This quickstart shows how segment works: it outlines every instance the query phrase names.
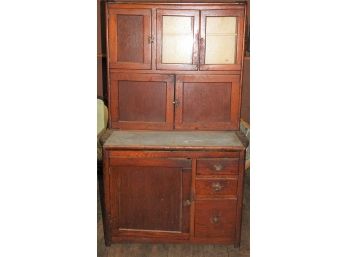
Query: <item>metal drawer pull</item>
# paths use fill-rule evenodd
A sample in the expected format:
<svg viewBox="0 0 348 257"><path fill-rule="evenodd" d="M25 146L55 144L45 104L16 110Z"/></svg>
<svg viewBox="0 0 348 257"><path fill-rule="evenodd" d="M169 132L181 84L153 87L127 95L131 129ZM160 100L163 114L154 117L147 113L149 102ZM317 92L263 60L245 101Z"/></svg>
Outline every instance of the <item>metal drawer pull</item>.
<svg viewBox="0 0 348 257"><path fill-rule="evenodd" d="M217 224L220 223L220 219L219 216L214 216L210 218L210 222L213 224Z"/></svg>
<svg viewBox="0 0 348 257"><path fill-rule="evenodd" d="M213 182L212 185L213 190L216 192L220 191L225 187L219 182Z"/></svg>
<svg viewBox="0 0 348 257"><path fill-rule="evenodd" d="M216 171L221 171L223 167L221 164L215 164L214 167Z"/></svg>

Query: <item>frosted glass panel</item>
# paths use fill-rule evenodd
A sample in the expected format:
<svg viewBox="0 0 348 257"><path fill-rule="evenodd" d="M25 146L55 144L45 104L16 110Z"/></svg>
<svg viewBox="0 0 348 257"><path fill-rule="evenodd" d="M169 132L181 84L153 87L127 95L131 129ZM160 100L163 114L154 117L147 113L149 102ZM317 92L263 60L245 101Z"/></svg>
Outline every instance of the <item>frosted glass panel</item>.
<svg viewBox="0 0 348 257"><path fill-rule="evenodd" d="M163 16L162 54L162 63L183 64L192 64L193 40L193 22L192 17L172 16Z"/></svg>
<svg viewBox="0 0 348 257"><path fill-rule="evenodd" d="M206 17L206 43L205 60L205 64L235 64L236 42L236 36L237 38L236 29L236 17Z"/></svg>

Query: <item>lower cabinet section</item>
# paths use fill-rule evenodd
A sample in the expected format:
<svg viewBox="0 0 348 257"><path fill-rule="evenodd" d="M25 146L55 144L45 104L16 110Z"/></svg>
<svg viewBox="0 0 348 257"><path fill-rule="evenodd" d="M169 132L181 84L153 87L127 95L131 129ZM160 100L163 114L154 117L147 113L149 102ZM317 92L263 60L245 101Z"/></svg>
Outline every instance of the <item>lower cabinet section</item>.
<svg viewBox="0 0 348 257"><path fill-rule="evenodd" d="M104 196L105 202L104 223L106 244L123 241L136 242L182 242L205 243L232 243L238 246L240 239L244 151L225 152L203 151L127 151L105 150L104 155ZM200 173L198 163L212 163L218 166L218 173L213 169L211 175L206 167Z"/></svg>

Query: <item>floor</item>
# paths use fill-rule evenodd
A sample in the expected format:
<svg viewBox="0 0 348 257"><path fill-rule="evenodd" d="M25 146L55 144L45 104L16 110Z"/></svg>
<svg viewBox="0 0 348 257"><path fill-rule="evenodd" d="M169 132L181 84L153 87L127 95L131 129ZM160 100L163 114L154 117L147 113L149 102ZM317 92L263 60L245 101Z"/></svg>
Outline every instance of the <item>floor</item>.
<svg viewBox="0 0 348 257"><path fill-rule="evenodd" d="M99 191L98 194L98 236L98 257L250 257L250 245L249 241L250 237L250 221L249 217L250 211L250 172L248 168L245 176L245 180L243 205L242 228L242 232L241 245L239 249L234 248L233 246L215 245L202 245L180 244L114 244L110 247L105 247L103 233L103 228L99 198Z"/></svg>

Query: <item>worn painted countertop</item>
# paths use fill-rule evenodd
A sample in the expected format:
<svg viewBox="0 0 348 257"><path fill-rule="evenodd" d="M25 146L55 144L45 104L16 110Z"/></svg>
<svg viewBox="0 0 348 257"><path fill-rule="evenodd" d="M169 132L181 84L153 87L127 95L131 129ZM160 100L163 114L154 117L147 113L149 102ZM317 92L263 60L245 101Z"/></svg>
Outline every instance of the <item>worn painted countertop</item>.
<svg viewBox="0 0 348 257"><path fill-rule="evenodd" d="M113 131L102 147L106 149L143 149L164 150L162 149L171 150L210 150L208 149L217 150L244 150L245 148L235 131L223 131L219 132L213 131Z"/></svg>

